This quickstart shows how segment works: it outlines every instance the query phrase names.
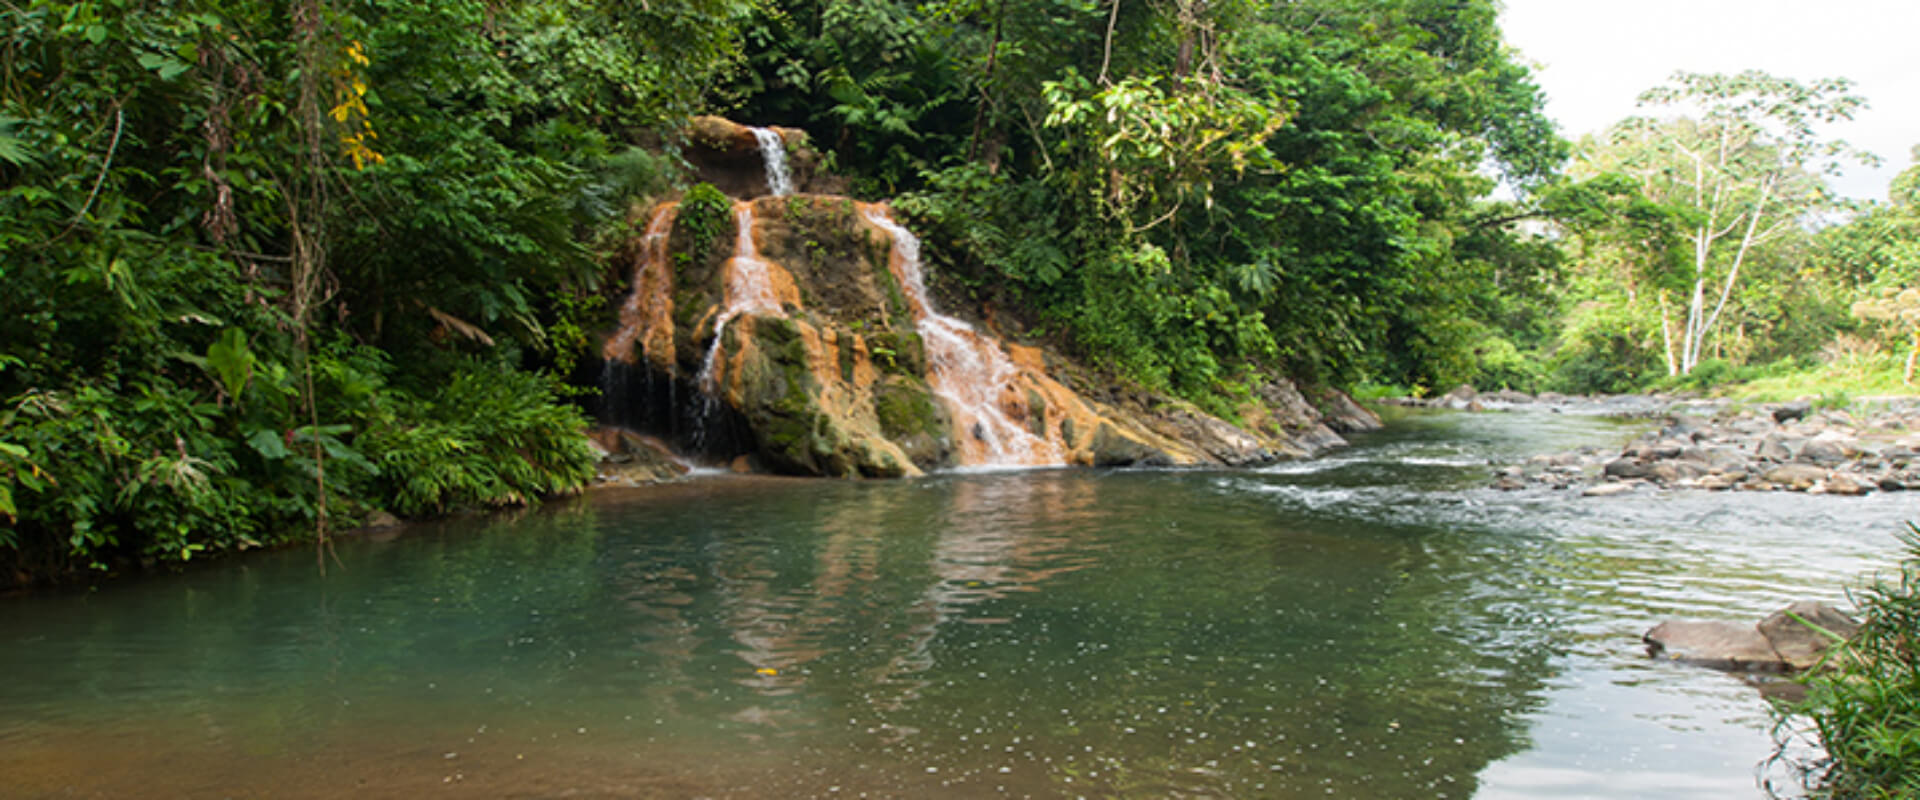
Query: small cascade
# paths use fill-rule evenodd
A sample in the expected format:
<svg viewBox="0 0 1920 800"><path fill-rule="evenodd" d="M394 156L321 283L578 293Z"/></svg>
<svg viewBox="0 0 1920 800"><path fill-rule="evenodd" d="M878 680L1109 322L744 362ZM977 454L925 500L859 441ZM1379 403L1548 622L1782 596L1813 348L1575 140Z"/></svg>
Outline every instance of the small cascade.
<svg viewBox="0 0 1920 800"><path fill-rule="evenodd" d="M890 268L902 286L926 349L931 390L949 406L961 439L962 464L969 466L1045 466L1065 463L1065 454L1057 443L1036 435L1019 421L1031 412L1015 382L1021 371L995 339L977 331L965 322L934 311L924 281L917 237L890 218L882 205L862 208L866 220L891 234L893 246Z"/></svg>
<svg viewBox="0 0 1920 800"><path fill-rule="evenodd" d="M712 342L704 359L698 382L702 389L712 395L717 395L719 391L716 363L727 324L744 313L785 316L772 274L773 265L759 257L753 237L754 218L751 203L741 201L734 204L737 230L735 254L724 265L725 285L725 305L715 323Z"/></svg>
<svg viewBox="0 0 1920 800"><path fill-rule="evenodd" d="M603 359L635 365L635 343L649 362L665 365L672 364L672 273L668 243L678 206L670 202L660 204L652 213L640 243L641 252L632 281L632 290L620 311L620 328L603 345Z"/></svg>
<svg viewBox="0 0 1920 800"><path fill-rule="evenodd" d="M754 127L750 129L757 142L764 161L769 192L772 196L785 196L791 194L793 190L791 174L788 167L786 150L781 136L776 132L768 128Z"/></svg>

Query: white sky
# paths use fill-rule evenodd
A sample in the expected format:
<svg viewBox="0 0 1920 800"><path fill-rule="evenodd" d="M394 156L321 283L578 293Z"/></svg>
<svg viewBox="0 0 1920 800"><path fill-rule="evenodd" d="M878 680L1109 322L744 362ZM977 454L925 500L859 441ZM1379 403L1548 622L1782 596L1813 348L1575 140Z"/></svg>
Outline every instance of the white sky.
<svg viewBox="0 0 1920 800"><path fill-rule="evenodd" d="M1870 105L1853 120L1822 131L1886 159L1878 170L1855 166L1832 184L1843 196L1883 200L1889 180L1911 163L1910 150L1920 142L1920 0L1505 0L1501 21L1508 43L1537 68L1537 78L1547 95L1547 110L1570 140L1637 113L1663 113L1660 109L1640 110L1634 101L1642 91L1664 83L1675 71L1732 72L1755 69L1803 81L1829 77L1850 78Z"/></svg>

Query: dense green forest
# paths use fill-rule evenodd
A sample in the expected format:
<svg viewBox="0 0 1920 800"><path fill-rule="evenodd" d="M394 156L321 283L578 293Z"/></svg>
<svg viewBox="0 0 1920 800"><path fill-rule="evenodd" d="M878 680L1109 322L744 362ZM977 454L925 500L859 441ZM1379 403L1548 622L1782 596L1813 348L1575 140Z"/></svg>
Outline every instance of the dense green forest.
<svg viewBox="0 0 1920 800"><path fill-rule="evenodd" d="M1861 106L1845 81L1686 74L1649 94L1648 116L1571 143L1543 116L1541 92L1500 34L1494 0L1104 0L829 0L97 2L0 4L0 252L0 567L39 576L133 561L169 561L311 537L383 510L406 515L515 503L585 483L593 456L564 382L609 318L606 254L628 232L636 203L686 185L681 131L696 112L801 128L863 199L891 198L923 234L943 278L1018 313L1025 331L1121 378L1223 411L1272 374L1322 386L1617 391L1843 368L1896 383L1920 346L1920 172L1906 171L1886 203L1844 206L1821 179L1852 152L1820 129Z"/></svg>

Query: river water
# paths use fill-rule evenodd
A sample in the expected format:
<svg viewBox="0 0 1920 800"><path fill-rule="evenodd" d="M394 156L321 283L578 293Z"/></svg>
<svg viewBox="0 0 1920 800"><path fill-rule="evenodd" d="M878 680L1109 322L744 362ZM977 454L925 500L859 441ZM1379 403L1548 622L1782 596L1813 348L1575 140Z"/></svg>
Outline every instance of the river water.
<svg viewBox="0 0 1920 800"><path fill-rule="evenodd" d="M323 578L308 550L242 557L211 567L0 603L0 792L9 797L880 797L1760 797L1755 769L1771 752L1767 706L1754 688L1726 675L1648 660L1637 636L1663 616L1752 619L1800 597L1843 601L1843 586L1895 561L1901 520L1916 513L1910 498L1654 493L1612 498L1488 490L1489 463L1587 444L1618 447L1645 423L1520 411L1512 414L1412 413L1329 458L1248 471L1040 471L951 474L903 482L848 482L711 477L669 487L605 492L511 518L474 518L411 529L397 539L344 541Z"/></svg>

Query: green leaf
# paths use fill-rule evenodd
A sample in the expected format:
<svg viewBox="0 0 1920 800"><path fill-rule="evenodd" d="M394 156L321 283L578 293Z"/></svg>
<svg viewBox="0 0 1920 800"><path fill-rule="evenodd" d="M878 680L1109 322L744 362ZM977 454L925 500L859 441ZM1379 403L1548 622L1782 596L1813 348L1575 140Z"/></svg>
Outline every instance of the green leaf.
<svg viewBox="0 0 1920 800"><path fill-rule="evenodd" d="M247 440L248 444L257 452L269 460L278 460L286 458L292 454L285 445L282 435L273 430L264 428L254 432Z"/></svg>
<svg viewBox="0 0 1920 800"><path fill-rule="evenodd" d="M23 166L34 160L34 155L14 133L14 128L23 120L0 113L0 159L16 166Z"/></svg>
<svg viewBox="0 0 1920 800"><path fill-rule="evenodd" d="M206 359L208 364L226 392L237 403L251 377L257 360L255 355L248 349L244 333L237 328L227 328L216 342L209 346Z"/></svg>

